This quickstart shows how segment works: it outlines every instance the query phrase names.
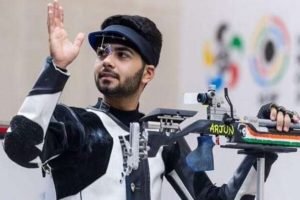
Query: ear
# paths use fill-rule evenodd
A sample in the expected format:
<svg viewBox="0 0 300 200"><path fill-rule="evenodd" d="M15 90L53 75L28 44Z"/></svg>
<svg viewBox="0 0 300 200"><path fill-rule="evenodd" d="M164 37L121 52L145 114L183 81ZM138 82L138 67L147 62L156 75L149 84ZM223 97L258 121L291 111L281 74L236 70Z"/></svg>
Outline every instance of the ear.
<svg viewBox="0 0 300 200"><path fill-rule="evenodd" d="M155 69L154 65L147 65L146 63L143 76L142 81L142 83L146 84L145 85L151 81L154 77L155 73Z"/></svg>

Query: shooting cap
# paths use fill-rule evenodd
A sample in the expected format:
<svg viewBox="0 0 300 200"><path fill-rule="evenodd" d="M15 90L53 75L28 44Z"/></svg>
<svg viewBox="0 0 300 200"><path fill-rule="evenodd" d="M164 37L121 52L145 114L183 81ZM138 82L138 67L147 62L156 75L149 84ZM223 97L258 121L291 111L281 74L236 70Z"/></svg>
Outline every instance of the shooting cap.
<svg viewBox="0 0 300 200"><path fill-rule="evenodd" d="M158 66L157 65L159 61L159 56L160 52L156 52L149 41L147 40L140 34L131 28L123 25L110 25L100 31L90 33L88 37L91 47L96 51L98 50L97 49L101 44L110 42L113 43L118 43L123 44L132 48L136 50L141 56L147 65L148 64L156 66Z"/></svg>

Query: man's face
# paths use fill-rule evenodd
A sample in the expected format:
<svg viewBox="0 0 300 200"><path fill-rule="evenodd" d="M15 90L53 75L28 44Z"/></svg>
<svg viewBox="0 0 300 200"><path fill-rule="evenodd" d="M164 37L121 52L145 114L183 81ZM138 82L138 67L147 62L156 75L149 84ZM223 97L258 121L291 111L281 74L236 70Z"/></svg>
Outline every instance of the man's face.
<svg viewBox="0 0 300 200"><path fill-rule="evenodd" d="M104 47L109 48L109 49L105 51L97 51L98 57L95 63L95 82L98 89L103 94L108 97L124 97L129 96L136 93L141 86L141 82L144 72L145 65L140 55L133 49L123 45L119 44L110 44Z"/></svg>

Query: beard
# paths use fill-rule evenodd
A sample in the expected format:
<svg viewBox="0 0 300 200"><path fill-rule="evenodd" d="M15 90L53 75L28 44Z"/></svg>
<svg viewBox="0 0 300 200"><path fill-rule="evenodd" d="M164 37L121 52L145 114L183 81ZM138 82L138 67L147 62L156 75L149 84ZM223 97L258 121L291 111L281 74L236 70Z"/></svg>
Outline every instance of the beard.
<svg viewBox="0 0 300 200"><path fill-rule="evenodd" d="M133 94L139 89L140 83L142 79L145 66L144 64L141 69L134 74L134 75L126 77L123 83L119 83L118 85L114 87L110 87L110 81L105 82L101 82L100 79L101 77L99 73L95 77L95 82L96 86L101 93L106 96L111 97L125 97L129 96ZM111 76L115 78L120 80L120 79L119 75L114 72L110 69L105 69L104 72L111 74Z"/></svg>

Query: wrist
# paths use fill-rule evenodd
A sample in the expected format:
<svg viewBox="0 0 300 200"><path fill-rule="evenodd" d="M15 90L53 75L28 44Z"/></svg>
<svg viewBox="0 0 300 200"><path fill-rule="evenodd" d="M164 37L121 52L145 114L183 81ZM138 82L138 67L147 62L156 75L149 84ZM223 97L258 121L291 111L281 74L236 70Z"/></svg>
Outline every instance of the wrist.
<svg viewBox="0 0 300 200"><path fill-rule="evenodd" d="M59 66L53 61L52 62L52 63L55 68L60 70L64 72L67 72L67 69L65 68L63 68Z"/></svg>
<svg viewBox="0 0 300 200"><path fill-rule="evenodd" d="M67 65L57 61L53 58L52 57L52 62L54 66L62 70L67 70L66 67L67 69Z"/></svg>
<svg viewBox="0 0 300 200"><path fill-rule="evenodd" d="M47 58L50 60L48 62L52 64L55 69L67 75L71 75L67 72L69 71L65 68L67 67L62 67L56 63L52 57L51 56Z"/></svg>

